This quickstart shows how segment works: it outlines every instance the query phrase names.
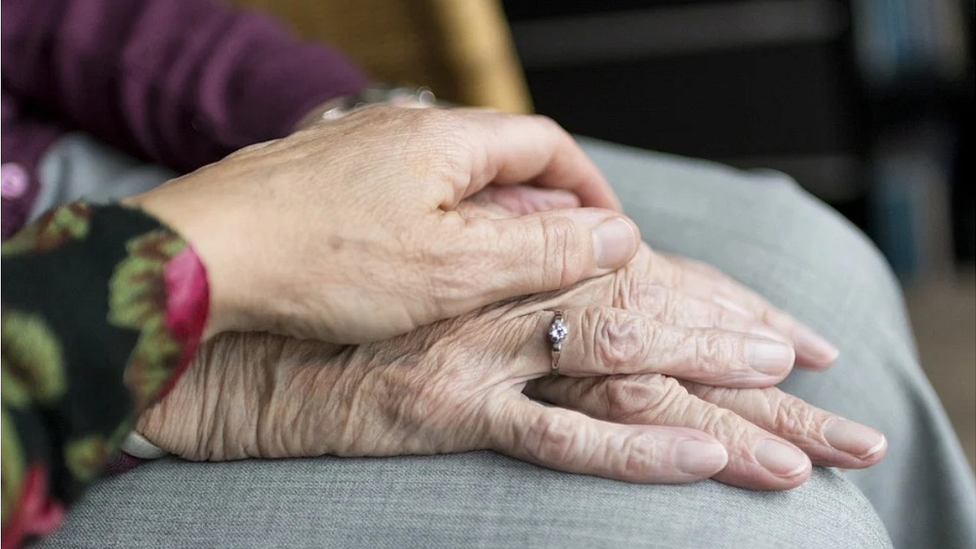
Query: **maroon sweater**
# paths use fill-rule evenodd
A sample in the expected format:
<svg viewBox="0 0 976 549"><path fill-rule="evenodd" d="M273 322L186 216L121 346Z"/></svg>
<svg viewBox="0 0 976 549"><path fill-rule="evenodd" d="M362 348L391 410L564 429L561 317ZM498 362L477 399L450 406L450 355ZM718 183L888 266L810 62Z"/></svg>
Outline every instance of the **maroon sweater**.
<svg viewBox="0 0 976 549"><path fill-rule="evenodd" d="M23 225L39 190L35 169L44 151L65 131L82 130L137 157L185 172L210 163L245 145L283 136L309 111L330 98L359 91L366 83L365 77L343 56L322 46L297 41L264 15L232 10L211 0L2 0L2 171L2 234L5 239Z"/></svg>

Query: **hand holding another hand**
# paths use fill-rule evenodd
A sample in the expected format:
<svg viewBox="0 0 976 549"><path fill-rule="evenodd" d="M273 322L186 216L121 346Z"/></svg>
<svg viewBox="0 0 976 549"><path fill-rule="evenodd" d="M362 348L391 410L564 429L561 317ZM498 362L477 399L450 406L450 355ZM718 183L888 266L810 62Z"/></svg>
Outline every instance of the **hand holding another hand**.
<svg viewBox="0 0 976 549"><path fill-rule="evenodd" d="M171 225L194 246L207 268L212 300L208 333L260 330L343 343L380 340L514 296L564 288L580 280L605 274L625 264L636 252L640 241L637 226L615 211L620 208L608 184L567 133L549 119L476 110L407 109L388 107L368 107L333 122L316 124L283 139L253 146L130 200ZM467 218L454 211L460 201L490 184L510 185L519 183L567 191L592 208L539 212L515 218Z"/></svg>

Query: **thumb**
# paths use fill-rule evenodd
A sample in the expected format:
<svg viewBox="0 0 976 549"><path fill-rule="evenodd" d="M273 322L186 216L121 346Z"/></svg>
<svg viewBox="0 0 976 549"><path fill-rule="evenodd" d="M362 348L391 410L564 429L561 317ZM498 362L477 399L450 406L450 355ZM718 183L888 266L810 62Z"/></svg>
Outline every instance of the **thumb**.
<svg viewBox="0 0 976 549"><path fill-rule="evenodd" d="M628 263L637 252L640 244L640 231L632 221L616 212L593 208L557 210L503 219L468 219L460 241L468 253L479 256L477 261L455 263L451 286L460 291L454 294L455 303L447 304L446 310L457 314L504 299L566 288L580 281L612 272Z"/></svg>
<svg viewBox="0 0 976 549"><path fill-rule="evenodd" d="M518 217L493 219L481 217L465 219L460 230L453 224L459 218L445 216L453 225L436 228L454 235L441 243L451 242L442 252L445 259L429 273L430 287L436 289L433 297L440 318L453 317L505 299L563 289L580 281L610 273L628 263L638 251L641 242L639 230L633 222L617 212L593 208L580 208L535 213Z"/></svg>
<svg viewBox="0 0 976 549"><path fill-rule="evenodd" d="M514 218L493 220L492 243L488 244L497 268L508 272L510 286L524 291L519 295L563 288L584 279L608 273L628 263L637 252L641 241L639 228L629 219L613 211L592 208L546 211Z"/></svg>

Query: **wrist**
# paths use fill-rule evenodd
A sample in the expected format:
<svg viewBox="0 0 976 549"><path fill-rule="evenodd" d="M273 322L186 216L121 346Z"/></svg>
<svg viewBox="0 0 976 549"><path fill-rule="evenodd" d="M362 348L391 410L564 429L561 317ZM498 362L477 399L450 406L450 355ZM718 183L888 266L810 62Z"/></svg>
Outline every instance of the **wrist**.
<svg viewBox="0 0 976 549"><path fill-rule="evenodd" d="M120 204L137 209L156 219L186 242L202 266L208 287L207 304L208 314L200 340L205 340L215 334L230 328L238 300L233 290L234 286L225 280L226 265L229 261L220 253L221 247L215 240L220 232L213 227L208 227L212 216L195 208L184 207L180 204L171 202L171 197L165 186L146 193L122 199ZM173 280L174 287L182 282Z"/></svg>

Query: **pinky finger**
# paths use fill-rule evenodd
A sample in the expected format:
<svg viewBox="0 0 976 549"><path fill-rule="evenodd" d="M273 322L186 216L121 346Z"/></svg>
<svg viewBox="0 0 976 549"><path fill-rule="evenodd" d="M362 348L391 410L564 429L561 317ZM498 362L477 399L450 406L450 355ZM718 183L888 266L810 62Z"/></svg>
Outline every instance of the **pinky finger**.
<svg viewBox="0 0 976 549"><path fill-rule="evenodd" d="M557 407L550 407L520 396L504 403L491 427L491 447L497 451L544 467L567 472L593 475L618 480L641 483L679 483L690 482L710 477L723 469L729 460L726 450L716 439L700 431L682 428L617 424L594 419L580 413Z"/></svg>

